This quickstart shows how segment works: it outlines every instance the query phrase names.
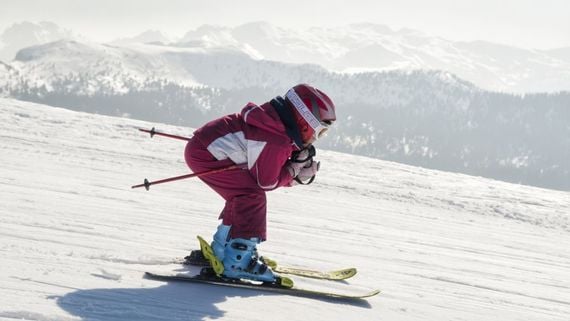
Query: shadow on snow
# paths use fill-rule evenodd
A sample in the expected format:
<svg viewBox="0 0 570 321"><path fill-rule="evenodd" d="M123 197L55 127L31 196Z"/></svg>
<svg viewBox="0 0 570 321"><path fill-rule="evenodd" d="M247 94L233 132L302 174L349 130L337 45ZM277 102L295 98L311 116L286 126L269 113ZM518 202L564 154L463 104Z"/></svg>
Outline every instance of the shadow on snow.
<svg viewBox="0 0 570 321"><path fill-rule="evenodd" d="M216 305L233 297L241 298L278 296L283 294L262 292L254 290L215 286L211 285L193 284L182 283L173 281L159 287L147 288L118 288L78 290L57 298L57 304L67 312L84 320L97 320L114 321L135 320L139 321L152 320L195 320L216 319L224 316L226 311L220 310ZM365 308L371 308L370 304L363 300L343 301L335 299L308 298L303 298L337 304L343 304ZM294 304L287 300L287 305Z"/></svg>

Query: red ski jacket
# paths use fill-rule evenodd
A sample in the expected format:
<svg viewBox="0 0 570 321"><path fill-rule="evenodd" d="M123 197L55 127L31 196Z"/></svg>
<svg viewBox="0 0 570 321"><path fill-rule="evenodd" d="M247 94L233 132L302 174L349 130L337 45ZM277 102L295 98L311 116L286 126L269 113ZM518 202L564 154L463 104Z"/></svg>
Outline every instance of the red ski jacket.
<svg viewBox="0 0 570 321"><path fill-rule="evenodd" d="M298 149L286 132L285 128L273 106L269 102L259 106L249 102L240 113L225 116L208 123L194 132L194 137L201 142L218 161L229 159L237 164L247 164L247 168L257 183L259 187L265 190L271 190L283 186L290 186L293 179L285 166L293 151ZM241 182L235 182L238 186Z"/></svg>

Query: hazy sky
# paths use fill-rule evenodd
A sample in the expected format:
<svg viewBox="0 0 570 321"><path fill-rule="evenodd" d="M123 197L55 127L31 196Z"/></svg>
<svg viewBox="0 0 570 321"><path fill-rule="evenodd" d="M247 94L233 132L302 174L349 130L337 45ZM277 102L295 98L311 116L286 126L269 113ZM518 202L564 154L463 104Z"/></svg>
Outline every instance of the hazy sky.
<svg viewBox="0 0 570 321"><path fill-rule="evenodd" d="M85 35L97 41L108 41L124 36L131 36L149 29L160 30L171 36L180 37L187 31L203 24L211 24L235 26L246 22L264 20L283 27L336 26L357 22L369 22L388 25L393 28L407 27L453 40L486 40L529 48L545 49L570 46L570 0L362 0L285 0L281 1L263 0L107 0L0 0L0 31L15 22L26 21L51 21Z"/></svg>

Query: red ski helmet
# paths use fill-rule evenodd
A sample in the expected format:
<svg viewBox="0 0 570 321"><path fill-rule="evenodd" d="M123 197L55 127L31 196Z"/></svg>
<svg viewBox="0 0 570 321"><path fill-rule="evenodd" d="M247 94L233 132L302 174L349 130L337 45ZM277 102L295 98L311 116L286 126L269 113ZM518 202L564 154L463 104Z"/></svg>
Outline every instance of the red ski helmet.
<svg viewBox="0 0 570 321"><path fill-rule="evenodd" d="M285 95L285 99L293 109L294 117L300 131L303 143L309 142L312 138L317 139L321 137L328 129L336 119L335 106L331 99L324 93L316 88L306 84L299 84L289 90Z"/></svg>

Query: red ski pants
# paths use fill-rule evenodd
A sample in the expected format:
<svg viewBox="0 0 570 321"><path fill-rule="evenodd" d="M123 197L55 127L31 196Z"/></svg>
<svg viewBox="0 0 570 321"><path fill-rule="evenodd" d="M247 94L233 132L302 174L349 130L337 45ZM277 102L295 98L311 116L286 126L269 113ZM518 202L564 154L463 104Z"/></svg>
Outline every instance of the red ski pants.
<svg viewBox="0 0 570 321"><path fill-rule="evenodd" d="M204 182L221 196L226 202L220 216L223 220L223 224L232 226L230 233L232 238L248 238L257 237L262 240L266 240L266 192L260 187L247 169L234 169L199 177ZM199 140L194 138L190 140L185 149L185 160L190 169L194 172L200 172L229 166L235 163L229 159L218 161Z"/></svg>

